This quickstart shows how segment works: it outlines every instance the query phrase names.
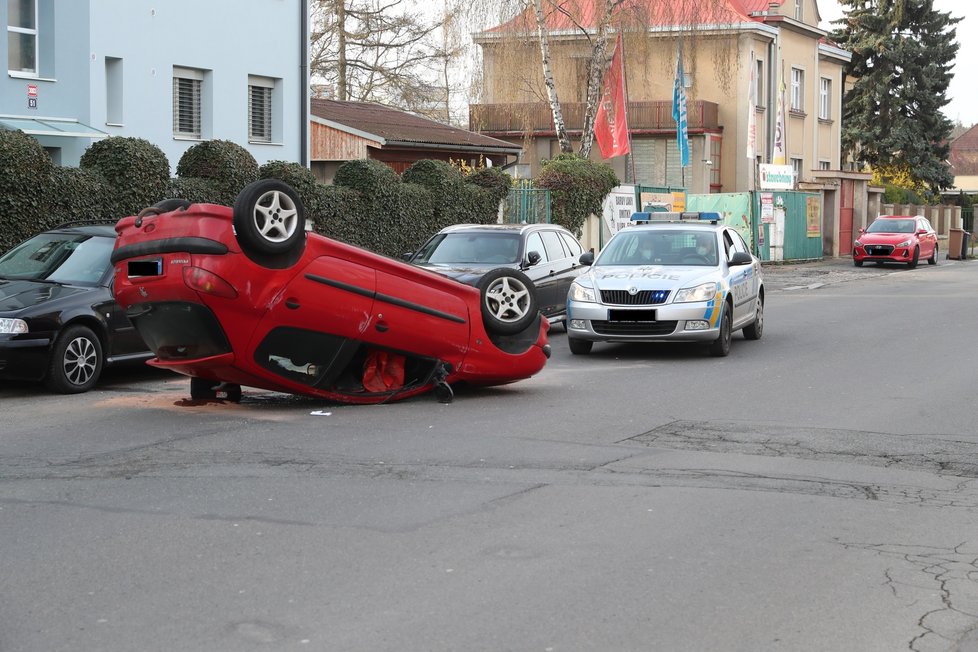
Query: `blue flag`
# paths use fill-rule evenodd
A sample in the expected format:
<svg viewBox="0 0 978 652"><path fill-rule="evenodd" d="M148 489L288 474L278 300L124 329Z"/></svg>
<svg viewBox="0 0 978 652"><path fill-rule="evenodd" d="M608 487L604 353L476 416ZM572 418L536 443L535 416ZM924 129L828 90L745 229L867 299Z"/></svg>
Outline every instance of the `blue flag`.
<svg viewBox="0 0 978 652"><path fill-rule="evenodd" d="M689 151L688 132L687 109L682 56L680 50L677 54L677 63L676 78L674 87L673 108L672 113L677 125L677 140L682 167L689 167Z"/></svg>

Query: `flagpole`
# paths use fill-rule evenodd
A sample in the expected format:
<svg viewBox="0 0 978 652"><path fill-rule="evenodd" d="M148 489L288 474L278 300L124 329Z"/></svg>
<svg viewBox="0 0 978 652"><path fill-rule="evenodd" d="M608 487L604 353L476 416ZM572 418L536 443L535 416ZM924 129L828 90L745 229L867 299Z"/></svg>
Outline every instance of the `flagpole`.
<svg viewBox="0 0 978 652"><path fill-rule="evenodd" d="M632 149L632 140L631 131L628 125L628 100L627 81L624 64L625 60L624 45L622 33L618 31L617 41L618 39L617 47L620 48L620 71L619 73L621 77L624 97L623 108L629 150L626 165L630 168L632 184L636 184L634 155Z"/></svg>

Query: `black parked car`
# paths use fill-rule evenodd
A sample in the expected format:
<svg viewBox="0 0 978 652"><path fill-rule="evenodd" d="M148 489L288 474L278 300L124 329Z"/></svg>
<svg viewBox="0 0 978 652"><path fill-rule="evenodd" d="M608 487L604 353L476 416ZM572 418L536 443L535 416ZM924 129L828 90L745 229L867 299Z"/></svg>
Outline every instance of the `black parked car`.
<svg viewBox="0 0 978 652"><path fill-rule="evenodd" d="M41 233L0 256L0 380L43 381L49 389L62 393L80 393L92 389L106 365L130 361L145 361L153 356L110 292L113 274L110 258L116 238L114 227L106 225L69 226Z"/></svg>
<svg viewBox="0 0 978 652"><path fill-rule="evenodd" d="M483 311L491 313L499 319L513 322L514 326L533 318L539 310L552 324L566 321L566 299L571 282L586 269L579 261L584 248L569 230L555 224L510 224L476 225L466 224L447 227L429 239L418 251L406 256L409 262L480 288L485 288Z"/></svg>

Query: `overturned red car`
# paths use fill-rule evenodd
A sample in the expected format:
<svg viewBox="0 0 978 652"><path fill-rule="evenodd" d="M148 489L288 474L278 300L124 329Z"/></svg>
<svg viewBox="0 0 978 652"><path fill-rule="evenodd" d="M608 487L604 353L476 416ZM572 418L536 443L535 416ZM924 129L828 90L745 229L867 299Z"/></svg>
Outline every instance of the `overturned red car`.
<svg viewBox="0 0 978 652"><path fill-rule="evenodd" d="M452 401L454 384L501 385L527 378L541 371L550 354L547 320L542 318L526 281L501 271L474 287L415 266L307 231L303 203L290 185L267 178L244 187L232 207L167 199L117 223L118 238L112 256L115 298L156 356L149 364L191 376L191 398L241 400L241 385L350 403L367 404L403 399L431 391L443 402Z"/></svg>

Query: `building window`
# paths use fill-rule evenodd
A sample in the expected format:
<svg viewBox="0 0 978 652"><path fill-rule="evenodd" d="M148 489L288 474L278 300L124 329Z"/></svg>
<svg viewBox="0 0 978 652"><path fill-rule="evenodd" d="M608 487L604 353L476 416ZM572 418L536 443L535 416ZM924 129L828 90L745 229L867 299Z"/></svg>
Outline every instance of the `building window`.
<svg viewBox="0 0 978 652"><path fill-rule="evenodd" d="M248 97L248 138L250 142L268 143L272 142L272 104L274 85L274 80L255 76L249 76Z"/></svg>
<svg viewBox="0 0 978 652"><path fill-rule="evenodd" d="M200 139L202 135L201 126L201 96L203 80L203 72L199 70L175 67L173 71L173 135L177 137Z"/></svg>
<svg viewBox="0 0 978 652"><path fill-rule="evenodd" d="M831 119L831 79L827 78L820 78L820 84L819 107L819 118L825 120Z"/></svg>
<svg viewBox="0 0 978 652"><path fill-rule="evenodd" d="M830 170L830 161L824 160L820 160L819 163L819 169L822 170Z"/></svg>
<svg viewBox="0 0 978 652"><path fill-rule="evenodd" d="M803 160L800 158L791 158L790 162L793 170L793 174L796 185L802 178L802 170Z"/></svg>
<svg viewBox="0 0 978 652"><path fill-rule="evenodd" d="M799 21L803 21L803 4L804 0L795 0L794 5L794 18Z"/></svg>
<svg viewBox="0 0 978 652"><path fill-rule="evenodd" d="M797 68L791 68L790 107L791 111L804 111L804 71Z"/></svg>
<svg viewBox="0 0 978 652"><path fill-rule="evenodd" d="M38 26L37 4L36 0L10 0L8 7L8 72L35 76L39 74L38 67Z"/></svg>
<svg viewBox="0 0 978 652"><path fill-rule="evenodd" d="M105 56L106 96L106 124L115 125L121 126L123 122L123 60L120 58Z"/></svg>
<svg viewBox="0 0 978 652"><path fill-rule="evenodd" d="M756 94L755 99L755 107L762 108L766 106L764 91L764 84L763 61L758 59L756 60L755 83Z"/></svg>

